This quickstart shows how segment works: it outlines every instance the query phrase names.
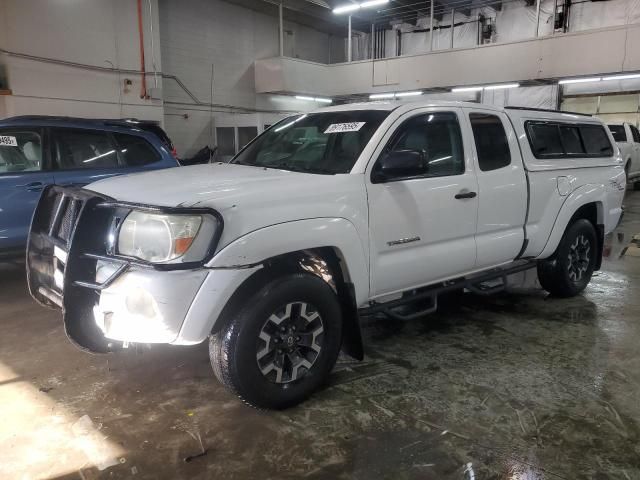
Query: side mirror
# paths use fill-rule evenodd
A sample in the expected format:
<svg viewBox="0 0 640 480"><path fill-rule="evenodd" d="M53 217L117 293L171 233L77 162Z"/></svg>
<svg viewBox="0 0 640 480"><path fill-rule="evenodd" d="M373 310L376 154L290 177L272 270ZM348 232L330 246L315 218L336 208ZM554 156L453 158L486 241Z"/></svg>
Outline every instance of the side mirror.
<svg viewBox="0 0 640 480"><path fill-rule="evenodd" d="M390 152L382 157L376 169L375 181L380 182L401 177L410 177L422 175L427 172L427 165L425 160L425 156L422 152L414 150L400 150Z"/></svg>

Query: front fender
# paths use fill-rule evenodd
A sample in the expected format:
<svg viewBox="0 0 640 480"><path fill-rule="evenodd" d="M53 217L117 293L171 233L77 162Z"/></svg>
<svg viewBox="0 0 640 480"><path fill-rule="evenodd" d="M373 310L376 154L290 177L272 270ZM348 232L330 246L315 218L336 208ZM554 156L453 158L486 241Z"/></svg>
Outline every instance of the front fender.
<svg viewBox="0 0 640 480"><path fill-rule="evenodd" d="M214 256L206 267L213 268L240 268L257 265L270 258L292 252L321 247L333 247L337 250L347 270L347 281L354 284L357 306L361 305L369 299L369 278L368 251L365 247L366 243L360 237L353 223L343 218L313 218L272 225L246 234L226 246Z"/></svg>
<svg viewBox="0 0 640 480"><path fill-rule="evenodd" d="M551 232L546 244L538 258L548 258L555 252L570 221L575 213L583 206L592 203L596 203L598 214L598 224L604 224L603 213L607 204L607 190L605 186L601 184L588 184L580 187L573 191L567 198L563 204L557 216Z"/></svg>

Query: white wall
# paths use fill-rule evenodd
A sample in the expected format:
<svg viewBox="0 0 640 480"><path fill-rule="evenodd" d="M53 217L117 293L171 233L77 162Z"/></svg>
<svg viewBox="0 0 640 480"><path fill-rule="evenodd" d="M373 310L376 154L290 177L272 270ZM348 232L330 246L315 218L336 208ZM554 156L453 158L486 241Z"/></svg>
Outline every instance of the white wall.
<svg viewBox="0 0 640 480"><path fill-rule="evenodd" d="M278 56L278 17L267 15L219 0L159 0L163 72L178 76L200 102L216 104L211 113L209 106L198 106L171 80L165 80L165 128L176 144L179 156L190 156L204 146L215 144L215 126L228 126L237 120L237 125L246 124L248 117L259 127L263 123L271 123L291 112L305 110L312 106L288 97L256 94L254 68L254 60ZM304 26L285 22L285 55L321 62L329 63L329 35ZM212 91L212 70L213 74L213 96ZM223 109L222 105L233 107Z"/></svg>
<svg viewBox="0 0 640 480"><path fill-rule="evenodd" d="M140 70L140 56L136 2L128 0L85 0L79 1L57 0L42 1L32 0L0 0L0 48L9 51L102 67ZM45 114L91 117L134 117L157 120L163 120L162 100L140 99L141 79L139 75L120 75L110 72L97 72L69 66L57 65L0 54L0 65L4 65L13 95L4 98L4 115ZM150 15L148 1L143 2L146 68L153 70L151 26L153 25L156 69L160 70L159 36L156 0L151 0L152 15ZM129 93L122 90L125 77L132 80ZM148 77L148 86L153 86L153 79Z"/></svg>

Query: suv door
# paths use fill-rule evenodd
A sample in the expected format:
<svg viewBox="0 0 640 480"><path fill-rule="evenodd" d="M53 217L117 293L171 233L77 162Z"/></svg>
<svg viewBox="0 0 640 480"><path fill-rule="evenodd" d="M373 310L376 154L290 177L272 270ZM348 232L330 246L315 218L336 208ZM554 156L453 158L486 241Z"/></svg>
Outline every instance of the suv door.
<svg viewBox="0 0 640 480"><path fill-rule="evenodd" d="M509 262L516 258L523 246L525 236L524 231L527 208L527 182L515 133L509 120L504 113L478 108L466 109L474 141L474 158L478 182L478 221L476 234L477 256L476 267L483 269Z"/></svg>
<svg viewBox="0 0 640 480"><path fill-rule="evenodd" d="M476 260L475 236L478 205L476 175L472 167L468 134L464 135L460 120L462 112L459 108L441 109L426 108L408 113L400 118L384 137L368 172L367 190L369 206L371 285L372 297L398 292L455 277L473 270ZM424 171L411 176L380 177L381 162L386 154L407 150L420 152L424 159Z"/></svg>
<svg viewBox="0 0 640 480"><path fill-rule="evenodd" d="M25 127L0 128L0 253L23 250L25 246L32 215L44 186L53 183L53 175L49 170L46 156L43 156L44 133L42 129Z"/></svg>

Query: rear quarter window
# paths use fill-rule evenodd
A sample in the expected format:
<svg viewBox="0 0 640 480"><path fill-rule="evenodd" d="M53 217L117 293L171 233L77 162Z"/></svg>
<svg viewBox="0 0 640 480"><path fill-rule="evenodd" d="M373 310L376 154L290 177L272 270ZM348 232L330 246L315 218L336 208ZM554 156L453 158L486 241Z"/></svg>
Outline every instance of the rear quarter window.
<svg viewBox="0 0 640 480"><path fill-rule="evenodd" d="M624 125L608 125L608 127L611 132L613 137L616 142L626 142L627 140Z"/></svg>
<svg viewBox="0 0 640 480"><path fill-rule="evenodd" d="M125 166L131 167L142 166L157 162L162 158L153 146L143 138L138 136L119 133L113 133L114 137L118 145L119 152L124 162Z"/></svg>
<svg viewBox="0 0 640 480"><path fill-rule="evenodd" d="M526 121L525 128L534 157L542 159L557 159L583 157L609 157L613 155L613 147L604 126L600 124L573 124L564 122L542 121Z"/></svg>

